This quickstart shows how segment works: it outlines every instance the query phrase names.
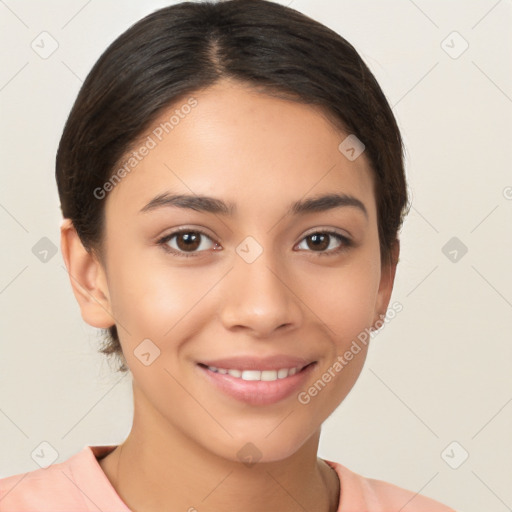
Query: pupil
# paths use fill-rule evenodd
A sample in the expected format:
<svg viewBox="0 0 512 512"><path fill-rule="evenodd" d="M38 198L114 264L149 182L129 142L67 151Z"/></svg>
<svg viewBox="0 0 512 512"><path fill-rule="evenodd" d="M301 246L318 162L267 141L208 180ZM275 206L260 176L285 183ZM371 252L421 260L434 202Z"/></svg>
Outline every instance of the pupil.
<svg viewBox="0 0 512 512"><path fill-rule="evenodd" d="M314 247L322 249L326 249L329 245L327 241L328 237L328 235L316 234L309 237L312 242L313 242L313 247L309 247L311 248L315 248Z"/></svg>
<svg viewBox="0 0 512 512"><path fill-rule="evenodd" d="M184 240L184 246L185 248L192 249L196 249L199 245L199 235L195 233L187 233L180 235L178 238L178 245L180 246L180 240ZM179 248L181 249L184 247Z"/></svg>

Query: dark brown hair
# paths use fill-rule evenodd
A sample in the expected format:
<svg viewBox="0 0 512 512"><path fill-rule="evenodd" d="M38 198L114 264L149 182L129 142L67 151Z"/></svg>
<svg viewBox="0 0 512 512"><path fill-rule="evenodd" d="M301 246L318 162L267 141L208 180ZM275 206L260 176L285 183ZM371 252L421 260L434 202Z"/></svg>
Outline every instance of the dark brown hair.
<svg viewBox="0 0 512 512"><path fill-rule="evenodd" d="M178 101L225 78L236 80L267 94L320 107L343 132L356 135L365 145L365 153L373 169L377 209L380 250L383 263L391 262L391 250L403 221L408 201L403 161L403 143L394 115L377 81L352 45L334 31L291 8L266 0L227 0L219 2L183 2L158 10L139 21L122 34L105 50L84 81L66 123L56 156L56 177L63 216L71 220L85 248L101 257L105 202L93 193L109 180L121 160L160 114ZM115 324L108 331L102 353L117 355L121 364L119 371L127 370Z"/></svg>

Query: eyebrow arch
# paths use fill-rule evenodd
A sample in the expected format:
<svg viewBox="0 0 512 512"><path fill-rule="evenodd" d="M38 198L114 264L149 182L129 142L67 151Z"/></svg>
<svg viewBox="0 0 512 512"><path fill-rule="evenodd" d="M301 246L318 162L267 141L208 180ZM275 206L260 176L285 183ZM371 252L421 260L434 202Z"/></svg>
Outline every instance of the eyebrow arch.
<svg viewBox="0 0 512 512"><path fill-rule="evenodd" d="M233 216L236 212L236 204L229 202L227 203L219 199L202 195L172 194L165 192L155 197L140 210L140 213L144 213L164 207L176 207L186 209L192 209L197 211L228 216ZM297 201L291 204L288 209L286 215L302 215L315 212L321 212L341 207L354 207L363 213L368 219L368 213L366 208L362 201L351 195L344 194L331 193Z"/></svg>

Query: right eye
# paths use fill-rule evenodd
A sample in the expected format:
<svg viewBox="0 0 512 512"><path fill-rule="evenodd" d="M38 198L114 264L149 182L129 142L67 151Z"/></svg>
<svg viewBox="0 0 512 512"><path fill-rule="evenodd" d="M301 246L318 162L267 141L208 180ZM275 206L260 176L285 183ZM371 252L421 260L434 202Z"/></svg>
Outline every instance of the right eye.
<svg viewBox="0 0 512 512"><path fill-rule="evenodd" d="M157 244L162 246L167 252L180 256L187 257L196 256L196 253L210 249L217 250L220 246L210 238L207 234L200 230L194 229L180 229L162 237L157 243ZM206 238L209 242L205 241Z"/></svg>

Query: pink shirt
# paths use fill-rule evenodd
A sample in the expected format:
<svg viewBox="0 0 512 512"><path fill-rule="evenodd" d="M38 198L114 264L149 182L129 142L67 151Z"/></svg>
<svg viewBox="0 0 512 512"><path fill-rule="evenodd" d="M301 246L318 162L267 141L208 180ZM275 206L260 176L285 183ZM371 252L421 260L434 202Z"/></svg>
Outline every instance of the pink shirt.
<svg viewBox="0 0 512 512"><path fill-rule="evenodd" d="M112 446L87 446L64 462L27 472L0 479L0 512L120 512L130 512L129 508L118 495L100 466L97 459L106 455L116 447ZM434 500L380 480L366 478L351 471L340 464L325 460L337 472L341 485L341 497L338 512L455 512L454 510Z"/></svg>

